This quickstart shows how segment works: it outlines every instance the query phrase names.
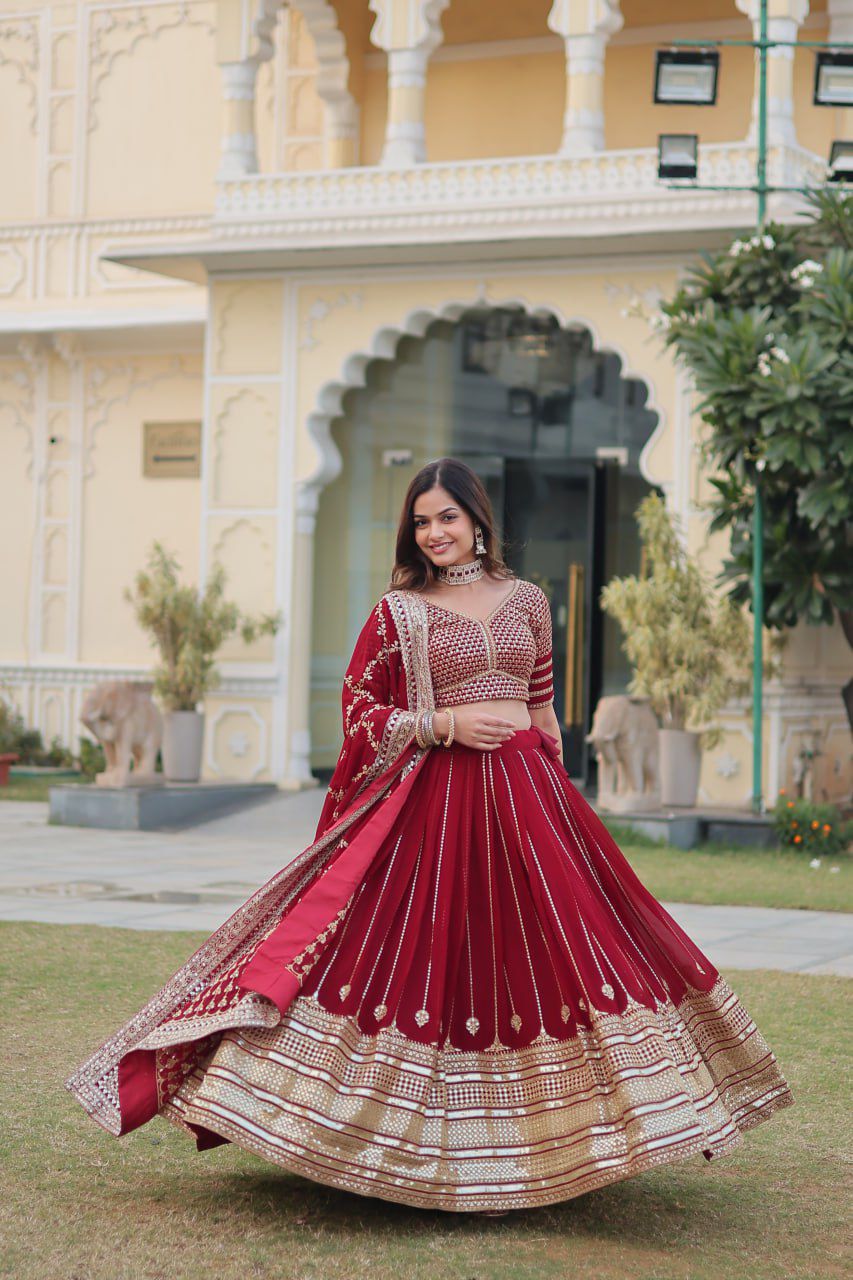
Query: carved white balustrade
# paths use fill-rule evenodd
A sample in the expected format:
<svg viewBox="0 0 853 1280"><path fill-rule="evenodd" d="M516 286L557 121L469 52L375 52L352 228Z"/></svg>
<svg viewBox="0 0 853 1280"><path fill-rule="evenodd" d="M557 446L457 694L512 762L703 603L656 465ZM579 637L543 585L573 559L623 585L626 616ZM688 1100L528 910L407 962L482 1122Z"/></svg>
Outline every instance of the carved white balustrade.
<svg viewBox="0 0 853 1280"><path fill-rule="evenodd" d="M379 167L246 176L219 182L213 228L216 239L274 238L278 246L299 246L407 243L504 238L524 239L547 234L610 234L748 224L754 216L755 197L750 191L713 191L670 186L657 180L657 149L645 148L572 156L558 155L426 164L398 169ZM755 180L755 147L747 142L701 146L700 177L702 184L747 186ZM778 146L769 152L769 180L777 185L798 186L823 182L826 161L798 146ZM796 195L782 198L787 209L797 204Z"/></svg>

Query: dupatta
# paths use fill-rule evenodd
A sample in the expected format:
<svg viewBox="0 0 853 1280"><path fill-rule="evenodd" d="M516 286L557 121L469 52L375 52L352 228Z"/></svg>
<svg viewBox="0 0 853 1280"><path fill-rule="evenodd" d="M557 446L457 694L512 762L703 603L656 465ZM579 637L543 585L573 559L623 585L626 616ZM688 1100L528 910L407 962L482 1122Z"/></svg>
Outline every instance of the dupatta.
<svg viewBox="0 0 853 1280"><path fill-rule="evenodd" d="M344 741L330 782L313 843L244 902L129 1021L108 1039L64 1084L98 1123L117 1136L132 1130L165 1109L186 1076L213 1053L224 1030L242 1026L276 1026L308 971L331 940L350 899L411 790L417 771L431 748L418 748L414 735L418 713L432 705L433 695L428 659L426 606L415 592L391 590L377 602L361 630L344 676L342 695Z"/></svg>

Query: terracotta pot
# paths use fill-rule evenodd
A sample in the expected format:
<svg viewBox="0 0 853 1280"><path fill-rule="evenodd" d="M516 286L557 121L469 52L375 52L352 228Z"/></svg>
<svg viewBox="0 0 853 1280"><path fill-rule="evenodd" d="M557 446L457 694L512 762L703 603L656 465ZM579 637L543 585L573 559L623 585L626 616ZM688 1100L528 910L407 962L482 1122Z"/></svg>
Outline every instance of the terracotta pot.
<svg viewBox="0 0 853 1280"><path fill-rule="evenodd" d="M692 731L662 728L659 732L661 799L662 805L692 807L696 805L701 761L700 734Z"/></svg>
<svg viewBox="0 0 853 1280"><path fill-rule="evenodd" d="M18 760L19 756L16 753L8 752L6 753L0 753L0 786L8 786L10 766Z"/></svg>
<svg viewBox="0 0 853 1280"><path fill-rule="evenodd" d="M204 713L195 711L171 711L164 714L164 728L162 746L162 755L164 778L170 782L197 782L200 776L204 730Z"/></svg>

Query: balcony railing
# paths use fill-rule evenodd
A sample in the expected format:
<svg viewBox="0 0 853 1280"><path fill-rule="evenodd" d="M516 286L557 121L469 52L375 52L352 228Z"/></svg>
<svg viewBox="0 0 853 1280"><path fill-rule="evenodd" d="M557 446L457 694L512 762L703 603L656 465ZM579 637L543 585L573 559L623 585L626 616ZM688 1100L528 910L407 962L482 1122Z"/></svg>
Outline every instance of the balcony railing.
<svg viewBox="0 0 853 1280"><path fill-rule="evenodd" d="M424 164L402 169L372 167L248 176L219 182L213 228L216 238L249 240L273 236L279 246L428 243L445 240L515 239L559 235L603 235L684 228L727 227L753 221L755 200L751 191L711 191L686 185L673 188L658 180L655 147L575 156L556 155ZM699 181L705 186L747 186L755 180L755 147L747 142L706 145L700 148ZM825 177L826 161L798 146L772 147L768 158L771 183L794 187L822 183ZM777 208L795 205L797 196L776 196Z"/></svg>

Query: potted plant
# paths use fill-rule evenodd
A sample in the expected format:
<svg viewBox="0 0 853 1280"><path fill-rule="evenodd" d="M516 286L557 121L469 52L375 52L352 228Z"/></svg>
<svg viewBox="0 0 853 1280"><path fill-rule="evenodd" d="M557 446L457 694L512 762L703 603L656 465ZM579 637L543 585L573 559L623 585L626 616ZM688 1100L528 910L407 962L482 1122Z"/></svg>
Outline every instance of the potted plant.
<svg viewBox="0 0 853 1280"><path fill-rule="evenodd" d="M684 549L673 519L661 498L653 492L639 506L636 515L644 551L643 566L639 575L613 579L601 590L600 606L616 619L624 634L624 649L634 671L628 692L647 697L660 722L661 801L667 805L692 806L696 802L702 749L718 745L721 729L706 724L731 696L747 691L750 636L748 621L727 597L715 600L700 568Z"/></svg>
<svg viewBox="0 0 853 1280"><path fill-rule="evenodd" d="M191 782L199 780L205 715L197 709L205 694L220 682L214 658L224 642L237 631L247 645L263 635L274 635L280 623L279 615L261 615L255 618L242 614L236 604L224 600L225 574L221 565L215 564L202 591L178 581L179 563L159 542L155 542L149 555L147 570L137 573L133 590L125 590L125 598L133 605L137 620L159 649L160 663L154 671L154 693L164 708L163 769L167 781Z"/></svg>

